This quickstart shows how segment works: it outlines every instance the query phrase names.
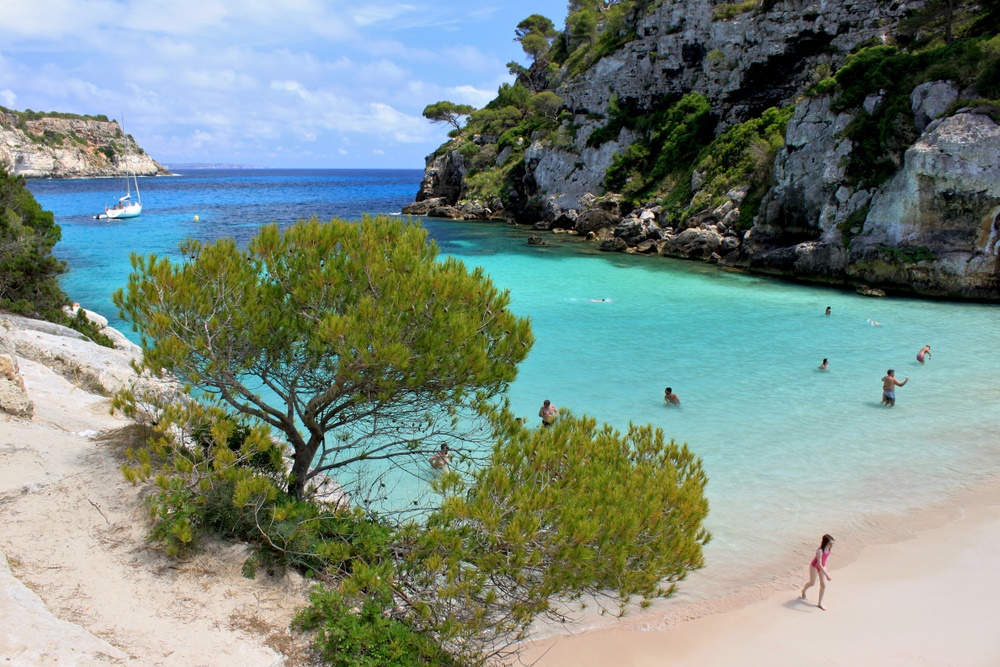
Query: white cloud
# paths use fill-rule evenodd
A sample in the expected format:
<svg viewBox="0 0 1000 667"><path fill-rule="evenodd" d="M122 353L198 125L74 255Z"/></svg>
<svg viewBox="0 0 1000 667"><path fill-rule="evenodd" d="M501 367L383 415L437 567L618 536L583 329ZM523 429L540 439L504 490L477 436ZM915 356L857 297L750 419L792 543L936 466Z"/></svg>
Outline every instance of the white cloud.
<svg viewBox="0 0 1000 667"><path fill-rule="evenodd" d="M446 90L446 98L457 103L462 103L469 104L477 108L482 108L496 96L496 89L488 90L476 88L470 85L461 85Z"/></svg>
<svg viewBox="0 0 1000 667"><path fill-rule="evenodd" d="M168 162L260 162L275 156L286 164L308 155L317 163L337 159L339 146L348 146L353 159L362 162L383 154L399 165L421 165L423 156L443 140L445 129L430 124L419 114L426 104L444 99L481 107L494 97L497 84L509 78L503 65L515 52L510 25L497 27L515 10L502 3L483 9L461 0L440 0L433 4L412 0L385 0L381 3L360 3L341 0L4 0L0 4L0 105L125 117L128 129L151 155ZM127 32L128 39L108 39Z"/></svg>
<svg viewBox="0 0 1000 667"><path fill-rule="evenodd" d="M341 155L348 155L348 151L347 150L343 148L339 148L337 152Z"/></svg>
<svg viewBox="0 0 1000 667"><path fill-rule="evenodd" d="M361 26L366 26L378 23L384 23L405 15L411 14L418 9L412 5L379 5L369 4L356 9L353 13L353 18L356 23Z"/></svg>

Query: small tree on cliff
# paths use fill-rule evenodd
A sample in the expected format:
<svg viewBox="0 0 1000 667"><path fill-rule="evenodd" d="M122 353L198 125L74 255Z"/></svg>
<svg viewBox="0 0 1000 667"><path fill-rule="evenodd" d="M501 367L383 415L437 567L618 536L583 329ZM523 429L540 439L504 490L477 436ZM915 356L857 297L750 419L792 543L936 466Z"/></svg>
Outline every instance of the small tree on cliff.
<svg viewBox="0 0 1000 667"><path fill-rule="evenodd" d="M61 230L54 222L53 213L43 210L27 188L23 177L12 175L0 164L0 308L47 319L59 319L62 315L60 308L69 301L58 282L58 277L67 271L65 263L51 254L52 249L61 237Z"/></svg>
<svg viewBox="0 0 1000 667"><path fill-rule="evenodd" d="M439 102L427 105L423 111L422 115L433 122L445 122L452 125L456 129L461 130L460 119L471 114L475 109L472 105L458 104L447 101L439 101Z"/></svg>
<svg viewBox="0 0 1000 667"><path fill-rule="evenodd" d="M320 473L379 462L390 468L425 458L445 443L455 446L485 435L475 424L516 375L516 365L525 358L533 342L528 321L508 312L509 295L496 289L480 268L470 272L457 259L438 259L438 250L421 227L388 218L364 218L360 223L307 221L280 231L276 225L264 226L243 250L230 238L207 245L191 240L181 246L189 261L175 264L164 258L132 256L133 272L126 287L113 297L123 316L140 333L146 367L172 374L197 393L206 394L282 433L294 452L289 492L302 499L308 481Z"/></svg>

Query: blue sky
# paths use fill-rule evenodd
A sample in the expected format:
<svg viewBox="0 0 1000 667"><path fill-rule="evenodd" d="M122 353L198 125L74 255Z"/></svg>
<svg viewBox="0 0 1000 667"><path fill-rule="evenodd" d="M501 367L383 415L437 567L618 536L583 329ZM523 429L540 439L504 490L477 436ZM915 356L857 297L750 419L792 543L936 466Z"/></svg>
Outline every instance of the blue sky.
<svg viewBox="0 0 1000 667"><path fill-rule="evenodd" d="M527 61L512 35L517 22L533 13L545 14L561 27L566 13L567 0L503 1L448 0L397 2L344 2L334 0L3 0L0 10L0 105L19 110L56 111L124 117L127 129L154 158L162 162L236 163L275 167L384 168L422 168L425 156L446 139L447 127L430 123L420 115L426 104L446 99L480 107L493 97L499 84L511 80L504 65L510 60Z"/></svg>

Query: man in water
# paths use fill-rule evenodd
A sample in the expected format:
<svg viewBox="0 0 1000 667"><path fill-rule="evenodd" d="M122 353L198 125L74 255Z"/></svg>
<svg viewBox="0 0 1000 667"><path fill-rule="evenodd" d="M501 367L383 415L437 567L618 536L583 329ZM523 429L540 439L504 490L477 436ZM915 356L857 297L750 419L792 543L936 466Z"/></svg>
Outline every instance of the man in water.
<svg viewBox="0 0 1000 667"><path fill-rule="evenodd" d="M827 306L824 314L828 316L831 315L831 307L829 306Z"/></svg>
<svg viewBox="0 0 1000 667"><path fill-rule="evenodd" d="M824 358L822 362L819 366L819 370L828 370L828 359Z"/></svg>
<svg viewBox="0 0 1000 667"><path fill-rule="evenodd" d="M547 427L553 424L558 415L558 408L549 401L551 400L545 399L539 412L539 416L542 420L542 425Z"/></svg>
<svg viewBox="0 0 1000 667"><path fill-rule="evenodd" d="M901 382L895 377L894 369L888 369L886 376L882 377L883 387L883 391L882 404L893 408L895 404L895 387L903 387L909 380L908 376Z"/></svg>
<svg viewBox="0 0 1000 667"><path fill-rule="evenodd" d="M664 397L665 402L672 405L679 405L680 401L679 397L673 392L671 387L666 387Z"/></svg>

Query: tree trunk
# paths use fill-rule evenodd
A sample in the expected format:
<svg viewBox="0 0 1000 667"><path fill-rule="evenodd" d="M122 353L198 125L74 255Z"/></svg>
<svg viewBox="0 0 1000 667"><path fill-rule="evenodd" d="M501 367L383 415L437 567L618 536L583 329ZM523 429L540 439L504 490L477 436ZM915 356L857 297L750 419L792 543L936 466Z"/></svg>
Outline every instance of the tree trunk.
<svg viewBox="0 0 1000 667"><path fill-rule="evenodd" d="M305 496L306 483L312 459L316 448L306 447L295 449L292 469L287 492L298 500L303 500Z"/></svg>

